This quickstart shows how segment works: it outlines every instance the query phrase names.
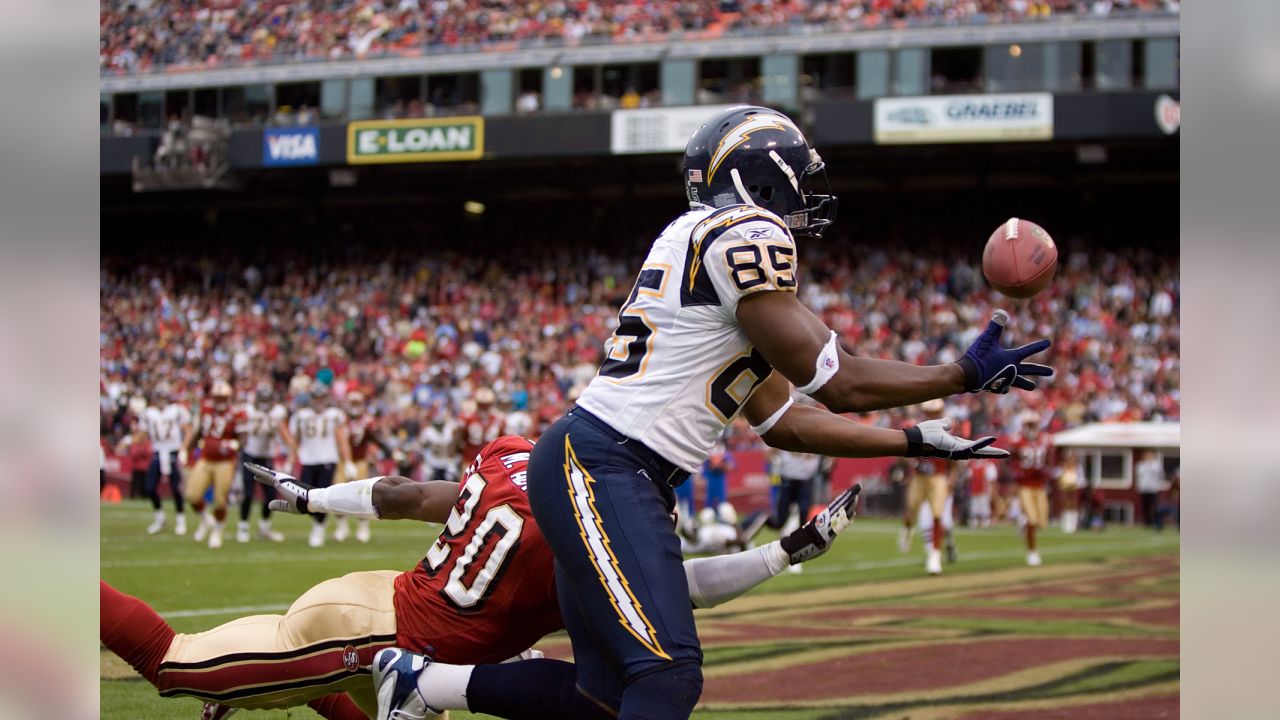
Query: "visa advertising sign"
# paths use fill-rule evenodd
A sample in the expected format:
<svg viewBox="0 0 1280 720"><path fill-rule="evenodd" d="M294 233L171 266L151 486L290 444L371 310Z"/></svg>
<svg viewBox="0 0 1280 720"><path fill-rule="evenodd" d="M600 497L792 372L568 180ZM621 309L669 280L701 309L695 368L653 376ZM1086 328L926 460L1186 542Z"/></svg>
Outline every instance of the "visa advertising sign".
<svg viewBox="0 0 1280 720"><path fill-rule="evenodd" d="M270 128L263 131L263 166L296 166L317 164L319 159L319 130L315 127L298 127L294 128Z"/></svg>

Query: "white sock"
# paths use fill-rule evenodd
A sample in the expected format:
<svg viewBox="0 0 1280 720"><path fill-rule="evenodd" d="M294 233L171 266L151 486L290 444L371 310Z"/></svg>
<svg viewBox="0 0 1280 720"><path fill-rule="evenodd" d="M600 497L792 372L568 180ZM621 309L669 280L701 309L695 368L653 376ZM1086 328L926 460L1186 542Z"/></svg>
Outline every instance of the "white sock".
<svg viewBox="0 0 1280 720"><path fill-rule="evenodd" d="M419 691L430 707L439 710L468 710L466 692L474 665L450 665L439 663L430 663L420 674L417 681Z"/></svg>

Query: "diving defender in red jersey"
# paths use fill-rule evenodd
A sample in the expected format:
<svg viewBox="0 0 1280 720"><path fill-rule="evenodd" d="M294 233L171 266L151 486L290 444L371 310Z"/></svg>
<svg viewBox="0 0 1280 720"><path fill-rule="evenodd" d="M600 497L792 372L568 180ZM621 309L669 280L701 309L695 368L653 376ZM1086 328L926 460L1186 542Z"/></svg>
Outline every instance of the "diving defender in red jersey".
<svg viewBox="0 0 1280 720"><path fill-rule="evenodd" d="M192 696L235 708L276 708L308 704L331 720L350 720L377 712L369 668L376 651L394 646L427 654L445 663L491 663L517 656L546 634L562 628L550 551L534 522L525 495L526 464L532 444L523 438L502 437L485 447L461 484L441 481L420 483L397 477L370 478L323 489L304 488L288 475L253 466L257 478L275 486L280 495L272 509L300 513L328 512L383 519L414 519L446 525L418 564L406 572L358 572L320 583L302 595L285 614L245 617L196 635L177 634L143 602L102 583L101 640L167 696ZM786 568L791 556L776 542L740 554L688 561L691 601L702 608L730 599ZM837 509L825 515L822 529L811 523L787 538L790 547L825 550L850 521L852 493L846 493ZM551 662L559 677L568 663Z"/></svg>

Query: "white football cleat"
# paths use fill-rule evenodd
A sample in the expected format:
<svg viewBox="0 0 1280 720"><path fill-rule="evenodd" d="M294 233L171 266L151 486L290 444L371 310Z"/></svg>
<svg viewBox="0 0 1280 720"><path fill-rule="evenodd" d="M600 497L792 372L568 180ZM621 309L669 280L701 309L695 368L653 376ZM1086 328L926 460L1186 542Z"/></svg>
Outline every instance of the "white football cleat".
<svg viewBox="0 0 1280 720"><path fill-rule="evenodd" d="M237 526L236 537L236 541L240 543L248 543L250 540L250 532L249 523L246 521L240 521Z"/></svg>
<svg viewBox="0 0 1280 720"><path fill-rule="evenodd" d="M270 521L260 521L258 525L258 538L272 542L282 542L284 538L283 534L273 529L271 525Z"/></svg>
<svg viewBox="0 0 1280 720"><path fill-rule="evenodd" d="M164 527L166 523L166 518L164 513L161 509L160 511L155 511L154 521L147 527L147 534L152 535L159 533Z"/></svg>
<svg viewBox="0 0 1280 720"><path fill-rule="evenodd" d="M1028 566L1034 567L1038 567L1042 565L1041 557L1037 551L1031 551L1027 553L1026 561Z"/></svg>
<svg viewBox="0 0 1280 720"><path fill-rule="evenodd" d="M201 514L200 521L194 533L193 538L195 542L204 542L215 522L213 516L207 511Z"/></svg>
<svg viewBox="0 0 1280 720"><path fill-rule="evenodd" d="M442 712L429 706L419 689L418 678L431 661L423 656L396 648L386 648L375 655L372 666L373 680L376 688L378 709L376 720L425 720Z"/></svg>
<svg viewBox="0 0 1280 720"><path fill-rule="evenodd" d="M337 520L335 530L333 536L334 540L341 543L345 541L350 536L350 528L347 518L343 517Z"/></svg>
<svg viewBox="0 0 1280 720"><path fill-rule="evenodd" d="M928 575L940 575L942 572L942 560L940 550L929 546L925 567Z"/></svg>
<svg viewBox="0 0 1280 720"><path fill-rule="evenodd" d="M900 553L908 553L912 544L912 533L910 529L904 526L900 528L898 539L898 549Z"/></svg>
<svg viewBox="0 0 1280 720"><path fill-rule="evenodd" d="M175 534L180 536L185 535L187 531L185 515L181 514L177 514L175 522Z"/></svg>
<svg viewBox="0 0 1280 720"><path fill-rule="evenodd" d="M369 543L371 536L369 521L366 519L357 520L355 537L358 542L363 543Z"/></svg>
<svg viewBox="0 0 1280 720"><path fill-rule="evenodd" d="M309 546L313 548L323 547L325 541L325 533L323 525L314 523L308 541Z"/></svg>
<svg viewBox="0 0 1280 720"><path fill-rule="evenodd" d="M219 549L223 543L223 538L224 524L219 522L214 524L208 538L208 547L211 549Z"/></svg>

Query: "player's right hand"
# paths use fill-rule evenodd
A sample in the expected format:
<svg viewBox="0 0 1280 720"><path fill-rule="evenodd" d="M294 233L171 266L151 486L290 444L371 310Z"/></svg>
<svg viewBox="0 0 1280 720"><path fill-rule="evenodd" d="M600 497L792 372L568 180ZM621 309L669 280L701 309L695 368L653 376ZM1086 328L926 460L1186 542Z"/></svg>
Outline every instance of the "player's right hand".
<svg viewBox="0 0 1280 720"><path fill-rule="evenodd" d="M995 436L986 436L973 441L957 437L949 433L952 426L951 418L945 417L919 423L918 425L904 429L908 446L905 457L931 457L952 460L965 460L977 457L1002 458L1010 456L1008 451L990 446L995 440Z"/></svg>
<svg viewBox="0 0 1280 720"><path fill-rule="evenodd" d="M258 482L276 489L278 497L269 503L269 508L273 511L277 511L298 514L311 514L308 505L308 495L311 488L300 482L294 477L286 473L277 471L254 463L245 462L244 467L250 471Z"/></svg>

